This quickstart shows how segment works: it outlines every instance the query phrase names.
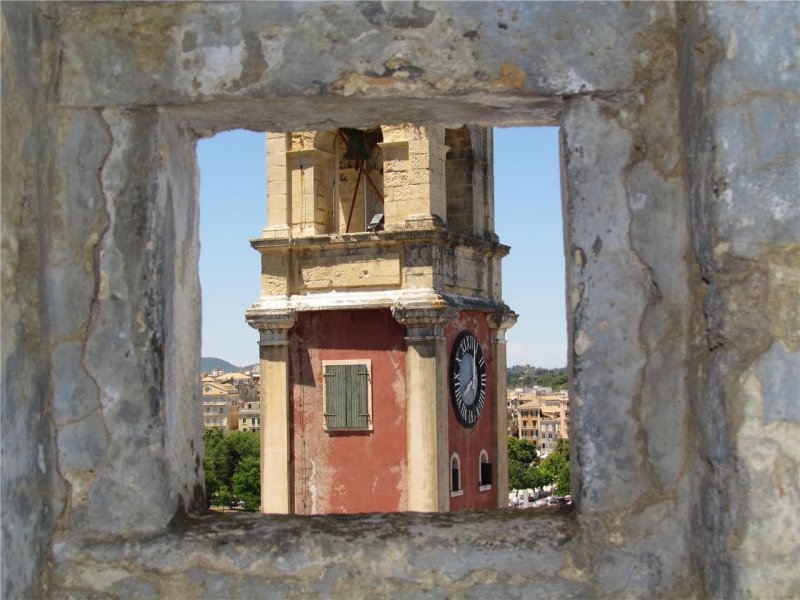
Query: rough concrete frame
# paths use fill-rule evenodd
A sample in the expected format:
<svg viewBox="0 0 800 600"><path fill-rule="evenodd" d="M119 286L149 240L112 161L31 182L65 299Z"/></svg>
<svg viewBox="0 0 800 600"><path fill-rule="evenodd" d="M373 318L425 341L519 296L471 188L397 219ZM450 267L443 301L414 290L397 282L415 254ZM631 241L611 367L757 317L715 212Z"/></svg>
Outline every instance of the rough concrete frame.
<svg viewBox="0 0 800 600"><path fill-rule="evenodd" d="M763 373L794 373L797 321L791 293L764 305L736 302L759 269L796 264L796 206L770 222L770 200L736 205L750 183L779 196L796 187L796 175L761 165L767 149L752 150L746 168L737 167L736 112L721 110L753 91L795 132L797 78L774 76L760 54L785 64L782 45L797 47L797 27L791 9L750 5L594 4L337 4L19 5L3 4L3 450L16 458L3 463L3 590L5 594L204 595L221 581L230 595L370 594L607 595L747 595L768 585L778 595L797 595L798 581L780 560L797 554L796 540L759 548L790 514L772 499L757 528L747 527L756 509L756 485L770 484L769 460L779 463L788 500L797 499L797 449L786 442L798 429L792 406L760 397L760 379L793 397L793 387ZM312 520L253 518L230 523L200 518L187 529L165 525L197 500L199 419L188 419L179 399L195 393L198 350L194 137L233 127L292 130L407 121L422 123L562 124L573 398L577 513L542 519L516 514L404 515ZM736 54L734 42L755 48L744 29L753 17L766 38L753 52ZM783 156L796 156L797 147L757 120L748 124L778 142ZM756 408L768 403L779 422L761 426ZM756 460L743 451L762 436L770 439ZM756 323L741 339L733 323ZM142 491L138 476L153 475L152 487ZM122 332L132 341L117 346L113 335Z"/></svg>

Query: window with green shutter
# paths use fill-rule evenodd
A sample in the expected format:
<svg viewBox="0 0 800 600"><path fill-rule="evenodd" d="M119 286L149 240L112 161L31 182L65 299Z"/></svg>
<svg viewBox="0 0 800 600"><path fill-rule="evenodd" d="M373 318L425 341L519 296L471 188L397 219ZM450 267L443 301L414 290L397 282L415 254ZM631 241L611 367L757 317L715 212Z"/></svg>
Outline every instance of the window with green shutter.
<svg viewBox="0 0 800 600"><path fill-rule="evenodd" d="M323 361L325 406L324 416L325 420L325 429L330 431L341 430L372 430L370 373L371 367L370 361Z"/></svg>

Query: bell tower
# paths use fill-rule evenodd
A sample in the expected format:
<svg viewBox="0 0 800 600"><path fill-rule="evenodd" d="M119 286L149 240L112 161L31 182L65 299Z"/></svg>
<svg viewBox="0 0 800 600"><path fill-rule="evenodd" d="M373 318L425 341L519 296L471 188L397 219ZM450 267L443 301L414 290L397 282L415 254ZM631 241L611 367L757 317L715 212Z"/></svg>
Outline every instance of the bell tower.
<svg viewBox="0 0 800 600"><path fill-rule="evenodd" d="M494 233L491 129L470 125L452 129L404 124L371 128L267 134L268 221L261 238L250 242L263 258L261 296L245 314L249 324L260 331L262 422L262 512L305 514L410 511L430 512L507 506L506 360L505 331L517 320L501 295L501 260L508 252Z"/></svg>

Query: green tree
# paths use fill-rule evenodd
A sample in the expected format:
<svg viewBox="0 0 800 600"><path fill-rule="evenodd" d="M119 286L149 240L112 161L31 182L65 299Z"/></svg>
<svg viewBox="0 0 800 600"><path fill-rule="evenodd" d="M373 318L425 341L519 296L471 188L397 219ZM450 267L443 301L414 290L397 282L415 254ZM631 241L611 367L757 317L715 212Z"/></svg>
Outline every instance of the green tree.
<svg viewBox="0 0 800 600"><path fill-rule="evenodd" d="M248 456L239 461L233 476L233 494L237 500L243 502L245 511L257 511L260 506L260 461L258 457Z"/></svg>
<svg viewBox="0 0 800 600"><path fill-rule="evenodd" d="M529 474L530 469L525 467L523 464L515 460L509 460L509 489L526 489L530 487Z"/></svg>
<svg viewBox="0 0 800 600"><path fill-rule="evenodd" d="M570 494L570 478L569 455L569 441L565 439L559 439L554 450L554 451L543 460L539 468L541 472L555 483L555 494L560 496Z"/></svg>
<svg viewBox="0 0 800 600"><path fill-rule="evenodd" d="M510 489L526 489L532 487L532 481L530 477L531 471L530 466L536 461L536 448L533 442L526 440L522 440L515 437L509 437L508 442L508 453L509 485Z"/></svg>
<svg viewBox="0 0 800 600"><path fill-rule="evenodd" d="M223 437L222 433L217 429L204 429L204 441L205 449L204 460L205 482L206 501L208 507L217 498L223 482L218 476L218 471L215 465L215 458L218 452L218 446L222 443Z"/></svg>
<svg viewBox="0 0 800 600"><path fill-rule="evenodd" d="M216 496L214 500L214 505L221 506L231 508L235 505L235 499L230 489L227 485L223 484L220 486Z"/></svg>
<svg viewBox="0 0 800 600"><path fill-rule="evenodd" d="M529 440L520 439L512 436L508 440L508 449L509 461L517 461L526 466L528 466L534 463L537 455L535 444Z"/></svg>
<svg viewBox="0 0 800 600"><path fill-rule="evenodd" d="M246 510L257 510L260 504L260 449L259 434L254 432L234 432L226 436L216 429L209 429L204 432L204 440L206 445L204 461L207 505L232 506L242 501Z"/></svg>
<svg viewBox="0 0 800 600"><path fill-rule="evenodd" d="M528 474L530 485L528 486L534 489L539 489L545 486L549 485L553 482L553 478L544 473L540 467L535 467L530 469Z"/></svg>

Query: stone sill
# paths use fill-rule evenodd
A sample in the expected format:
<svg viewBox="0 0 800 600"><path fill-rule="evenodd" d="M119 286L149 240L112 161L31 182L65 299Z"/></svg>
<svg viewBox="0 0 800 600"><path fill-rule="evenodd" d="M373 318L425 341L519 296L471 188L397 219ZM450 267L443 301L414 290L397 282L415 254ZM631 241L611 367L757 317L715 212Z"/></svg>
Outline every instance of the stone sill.
<svg viewBox="0 0 800 600"><path fill-rule="evenodd" d="M431 590L432 576L436 589L448 591L445 595L480 593L475 587L488 567L496 575L490 588L482 590L494 597L542 595L595 597L591 571L577 569L587 545L578 540L579 525L570 507L545 511L496 510L435 514L407 513L297 517L270 515L217 514L189 518L184 523L154 533L75 535L53 545L53 567L47 595L79 597L107 596L200 597L215 589L220 597L286 597L311 592L311 596L386 597L416 589L421 593ZM360 559L352 560L353 547L358 547Z"/></svg>

